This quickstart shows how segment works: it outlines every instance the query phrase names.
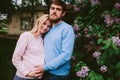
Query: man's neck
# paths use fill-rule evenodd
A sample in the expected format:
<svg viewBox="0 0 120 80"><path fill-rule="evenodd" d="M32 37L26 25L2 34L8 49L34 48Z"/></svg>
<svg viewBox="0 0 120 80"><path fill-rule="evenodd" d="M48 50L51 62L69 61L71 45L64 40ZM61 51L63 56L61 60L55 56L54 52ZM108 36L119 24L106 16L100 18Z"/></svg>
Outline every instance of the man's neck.
<svg viewBox="0 0 120 80"><path fill-rule="evenodd" d="M62 20L58 21L60 22L52 23L52 26L56 26L58 24L62 22Z"/></svg>

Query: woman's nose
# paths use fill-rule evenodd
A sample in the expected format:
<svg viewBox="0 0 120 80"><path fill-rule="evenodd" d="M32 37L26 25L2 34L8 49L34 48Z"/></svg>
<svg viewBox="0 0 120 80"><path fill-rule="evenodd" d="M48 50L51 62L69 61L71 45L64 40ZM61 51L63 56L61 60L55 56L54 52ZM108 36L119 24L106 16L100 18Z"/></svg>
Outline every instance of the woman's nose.
<svg viewBox="0 0 120 80"><path fill-rule="evenodd" d="M47 25L45 25L44 28L46 31L48 29Z"/></svg>

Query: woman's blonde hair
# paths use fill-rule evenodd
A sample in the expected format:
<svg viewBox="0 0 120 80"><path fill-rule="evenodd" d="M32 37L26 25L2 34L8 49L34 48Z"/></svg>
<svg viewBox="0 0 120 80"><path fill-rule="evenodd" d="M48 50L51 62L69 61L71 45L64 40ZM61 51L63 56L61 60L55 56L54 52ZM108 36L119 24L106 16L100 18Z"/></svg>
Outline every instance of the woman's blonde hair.
<svg viewBox="0 0 120 80"><path fill-rule="evenodd" d="M40 33L41 25L47 20L49 20L49 15L47 14L45 14L43 15L37 19L37 20L34 25L33 29L31 30L31 34L32 32L34 36L37 37L39 37L37 36L41 34Z"/></svg>

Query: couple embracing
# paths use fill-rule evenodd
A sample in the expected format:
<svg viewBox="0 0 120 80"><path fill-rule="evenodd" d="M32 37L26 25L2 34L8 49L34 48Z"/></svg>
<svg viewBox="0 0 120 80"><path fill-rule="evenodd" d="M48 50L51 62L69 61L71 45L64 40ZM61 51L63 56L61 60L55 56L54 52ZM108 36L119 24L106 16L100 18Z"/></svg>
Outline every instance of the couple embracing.
<svg viewBox="0 0 120 80"><path fill-rule="evenodd" d="M69 80L70 67L70 61L72 56L74 45L75 37L74 32L72 26L71 26L62 20L66 12L66 5L63 1L59 0L52 0L51 5L50 3L49 15L47 14L45 14L39 18L37 20L32 30L27 32L22 33L19 38L16 45L12 59L13 64L17 70L15 75L14 80ZM43 36L44 34L44 38L43 40Z"/></svg>

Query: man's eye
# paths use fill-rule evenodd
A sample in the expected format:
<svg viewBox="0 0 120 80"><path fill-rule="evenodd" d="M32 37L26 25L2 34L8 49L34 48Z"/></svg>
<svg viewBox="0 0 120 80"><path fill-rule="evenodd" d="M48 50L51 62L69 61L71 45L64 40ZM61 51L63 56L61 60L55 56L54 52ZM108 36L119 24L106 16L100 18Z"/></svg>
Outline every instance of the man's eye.
<svg viewBox="0 0 120 80"><path fill-rule="evenodd" d="M52 7L50 8L53 10L56 8Z"/></svg>
<svg viewBox="0 0 120 80"><path fill-rule="evenodd" d="M46 25L46 23L43 23L43 25Z"/></svg>
<svg viewBox="0 0 120 80"><path fill-rule="evenodd" d="M61 11L63 9L57 8L58 11Z"/></svg>

